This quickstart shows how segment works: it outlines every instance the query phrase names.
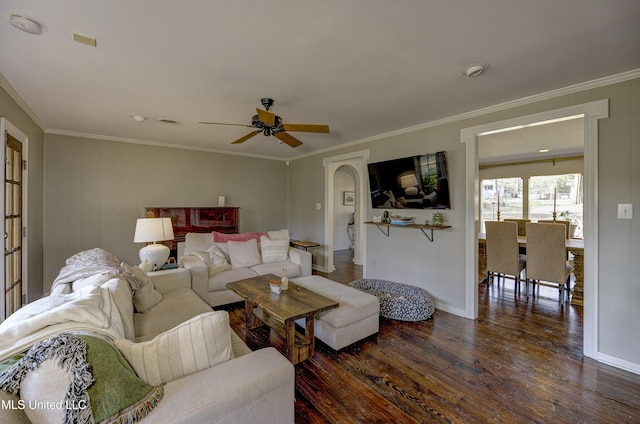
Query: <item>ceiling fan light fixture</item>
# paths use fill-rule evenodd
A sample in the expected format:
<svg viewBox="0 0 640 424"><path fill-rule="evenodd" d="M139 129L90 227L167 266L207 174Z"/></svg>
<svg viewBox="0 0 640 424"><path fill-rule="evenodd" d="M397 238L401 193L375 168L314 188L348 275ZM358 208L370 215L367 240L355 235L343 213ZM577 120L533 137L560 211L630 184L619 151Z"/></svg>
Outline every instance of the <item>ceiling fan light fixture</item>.
<svg viewBox="0 0 640 424"><path fill-rule="evenodd" d="M16 28L22 31L33 34L41 34L42 30L40 24L34 20L25 16L17 14L12 14L10 17L10 23Z"/></svg>

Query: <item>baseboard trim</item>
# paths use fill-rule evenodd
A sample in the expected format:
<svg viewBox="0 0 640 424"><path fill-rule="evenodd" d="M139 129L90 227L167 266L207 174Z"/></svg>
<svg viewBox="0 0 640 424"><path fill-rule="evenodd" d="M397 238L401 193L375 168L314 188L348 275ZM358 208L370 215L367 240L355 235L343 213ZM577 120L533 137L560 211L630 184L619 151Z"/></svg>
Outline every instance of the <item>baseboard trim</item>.
<svg viewBox="0 0 640 424"><path fill-rule="evenodd" d="M640 364L636 363L620 358L607 354L602 353L598 351L597 360L602 363L608 365L627 371L631 372L635 374L640 374Z"/></svg>

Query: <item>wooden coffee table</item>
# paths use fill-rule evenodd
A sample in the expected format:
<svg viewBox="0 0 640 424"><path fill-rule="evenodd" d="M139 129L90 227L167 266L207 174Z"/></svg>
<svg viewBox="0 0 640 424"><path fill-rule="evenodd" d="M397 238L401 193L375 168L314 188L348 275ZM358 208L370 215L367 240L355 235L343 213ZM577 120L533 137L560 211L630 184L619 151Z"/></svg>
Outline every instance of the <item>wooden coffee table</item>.
<svg viewBox="0 0 640 424"><path fill-rule="evenodd" d="M271 274L251 278L228 283L227 287L245 300L246 318L246 332L265 324L276 331L285 341L285 355L294 365L313 356L315 348L314 331L314 318L322 311L338 307L339 303L298 285L293 282L289 281L289 289L278 294L270 292L269 280L280 278ZM296 330L295 321L304 317L306 322L303 333Z"/></svg>

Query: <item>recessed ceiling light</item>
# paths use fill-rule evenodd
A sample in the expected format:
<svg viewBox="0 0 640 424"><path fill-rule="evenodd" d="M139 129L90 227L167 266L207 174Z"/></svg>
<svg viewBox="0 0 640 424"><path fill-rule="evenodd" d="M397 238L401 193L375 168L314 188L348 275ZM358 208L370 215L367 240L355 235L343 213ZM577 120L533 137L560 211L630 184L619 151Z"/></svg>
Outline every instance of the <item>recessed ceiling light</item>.
<svg viewBox="0 0 640 424"><path fill-rule="evenodd" d="M135 121L140 122L142 122L146 120L147 118L143 116L139 115L135 115L132 117Z"/></svg>
<svg viewBox="0 0 640 424"><path fill-rule="evenodd" d="M470 65L466 68L465 73L468 77L473 78L475 78L485 73L490 66L489 63L483 62L481 63L475 63Z"/></svg>
<svg viewBox="0 0 640 424"><path fill-rule="evenodd" d="M12 14L10 18L10 22L13 26L22 31L33 34L41 34L41 27L39 23L34 20L22 15L16 14Z"/></svg>
<svg viewBox="0 0 640 424"><path fill-rule="evenodd" d="M539 149L538 152L540 153L544 153L549 152L549 149L546 149L542 148L544 149Z"/></svg>

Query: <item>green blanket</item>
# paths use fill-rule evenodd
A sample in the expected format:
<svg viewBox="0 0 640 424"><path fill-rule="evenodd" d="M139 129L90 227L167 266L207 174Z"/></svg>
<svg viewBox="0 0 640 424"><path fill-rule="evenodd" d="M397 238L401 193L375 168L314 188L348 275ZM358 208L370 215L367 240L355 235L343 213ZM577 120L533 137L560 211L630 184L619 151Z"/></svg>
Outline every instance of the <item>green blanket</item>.
<svg viewBox="0 0 640 424"><path fill-rule="evenodd" d="M136 376L134 371L117 349L103 339L87 335L76 335L69 333L61 333L34 346L10 368L0 374L0 388L14 394L18 394L21 382L28 373L36 370L45 359L51 358L57 361L60 367L70 373L72 382L65 395L61 394L60 398L65 400L67 405L76 406L65 410L65 421L76 423L135 423L147 416L163 397L163 386L150 386Z"/></svg>

